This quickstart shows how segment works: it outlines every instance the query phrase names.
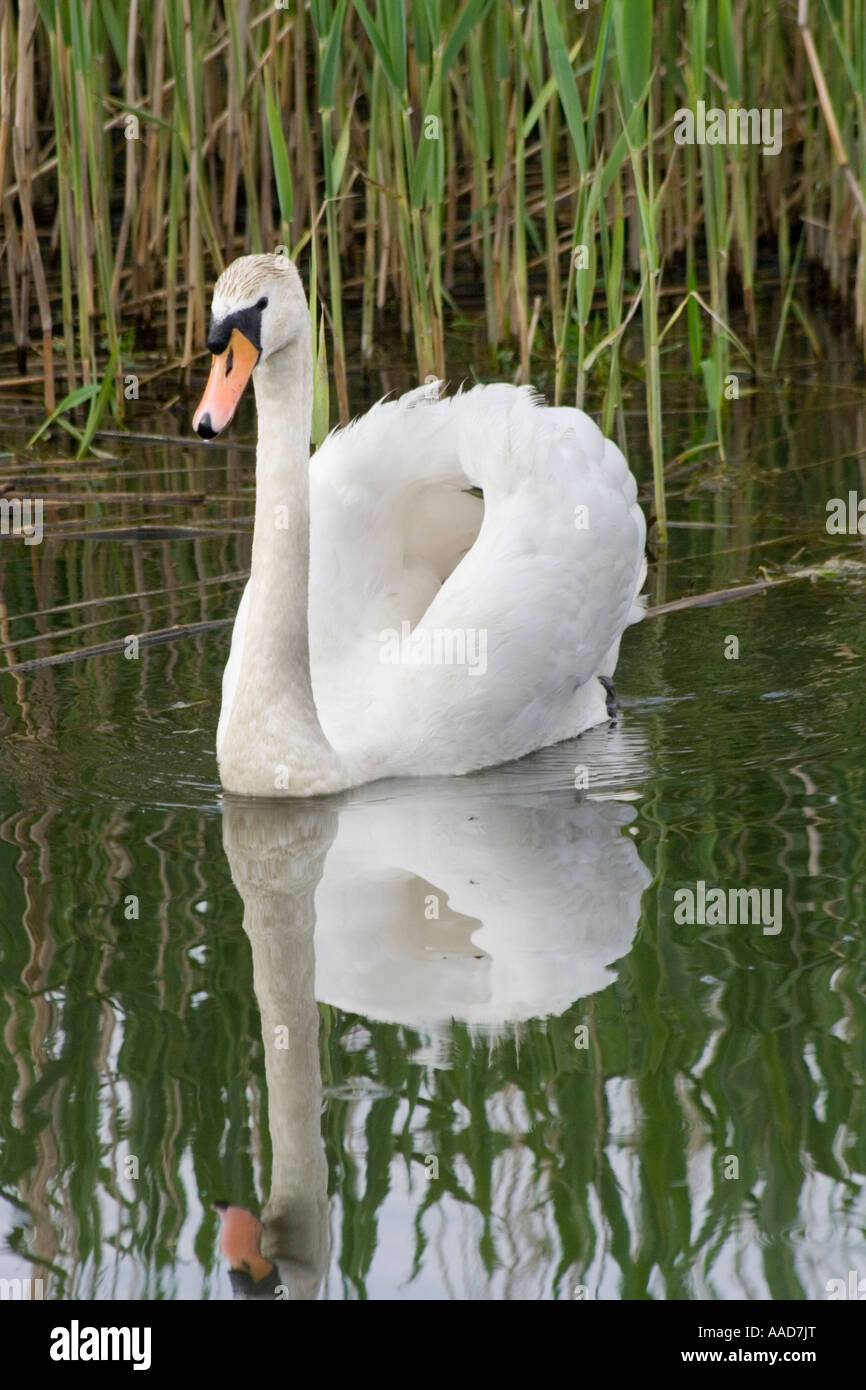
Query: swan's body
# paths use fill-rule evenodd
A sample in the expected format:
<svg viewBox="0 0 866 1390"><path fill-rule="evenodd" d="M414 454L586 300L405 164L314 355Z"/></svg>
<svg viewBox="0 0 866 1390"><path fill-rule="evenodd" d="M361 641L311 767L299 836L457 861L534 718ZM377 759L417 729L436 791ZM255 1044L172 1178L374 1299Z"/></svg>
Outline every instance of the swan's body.
<svg viewBox="0 0 866 1390"><path fill-rule="evenodd" d="M310 319L297 271L285 256L252 256L230 265L215 287L211 336L215 367L194 423L206 438L228 423L252 367L259 427L252 568L235 623L216 742L221 778L226 790L253 795L307 795L334 791L386 776L458 774L510 760L579 733L607 718L606 691L598 677L612 678L623 629L640 616L645 530L634 480L620 451L577 409L543 407L528 387L482 386L445 400L430 386L376 407L308 457L313 388Z"/></svg>

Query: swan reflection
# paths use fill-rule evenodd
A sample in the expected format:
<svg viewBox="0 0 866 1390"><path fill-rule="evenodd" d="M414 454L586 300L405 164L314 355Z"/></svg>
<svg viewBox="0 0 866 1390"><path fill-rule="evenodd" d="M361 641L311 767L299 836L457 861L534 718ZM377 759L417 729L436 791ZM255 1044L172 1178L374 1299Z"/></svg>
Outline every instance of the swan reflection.
<svg viewBox="0 0 866 1390"><path fill-rule="evenodd" d="M260 1255L278 1266L282 1287L262 1280L261 1297L316 1298L328 1263L327 1163L321 1137L322 1088L317 1001L372 1019L401 1024L436 1038L444 1036L452 1019L498 1034L525 1020L560 1014L576 1000L606 987L616 978L612 963L629 952L639 921L641 895L650 878L628 830L635 808L619 799L580 799L572 789L551 790L548 778L534 776L529 763L464 779L378 785L322 801L262 802L227 800L224 807L224 842L233 880L243 900L264 1042L273 1164L270 1195L263 1214ZM253 1279L232 1281L236 1297L257 1297Z"/></svg>

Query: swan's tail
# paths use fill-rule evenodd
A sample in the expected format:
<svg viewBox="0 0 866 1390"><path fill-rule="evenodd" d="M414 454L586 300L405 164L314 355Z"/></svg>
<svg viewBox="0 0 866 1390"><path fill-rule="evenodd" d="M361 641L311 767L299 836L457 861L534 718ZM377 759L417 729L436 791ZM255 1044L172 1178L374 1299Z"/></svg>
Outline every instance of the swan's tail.
<svg viewBox="0 0 866 1390"><path fill-rule="evenodd" d="M627 620L627 626L641 621L645 617L647 605L647 595L640 593L646 581L648 566L647 557L644 555L632 605Z"/></svg>

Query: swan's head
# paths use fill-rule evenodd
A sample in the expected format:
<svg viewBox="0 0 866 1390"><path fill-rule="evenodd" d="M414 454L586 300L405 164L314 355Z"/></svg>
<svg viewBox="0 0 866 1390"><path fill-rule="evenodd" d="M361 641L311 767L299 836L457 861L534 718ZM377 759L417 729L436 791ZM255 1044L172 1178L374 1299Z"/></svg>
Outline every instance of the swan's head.
<svg viewBox="0 0 866 1390"><path fill-rule="evenodd" d="M279 1283L279 1271L274 1263L264 1258L259 1251L263 1229L262 1224L249 1209L224 1202L214 1202L214 1207L219 1213L221 1224L221 1248L230 1265L230 1279L235 1297L243 1299L273 1299Z"/></svg>
<svg viewBox="0 0 866 1390"><path fill-rule="evenodd" d="M309 333L309 312L298 270L286 254L262 254L241 257L228 266L218 279L214 289L208 345L213 355L210 375L202 398L193 418L193 427L203 439L212 439L231 422L245 387L258 363L293 343L303 333Z"/></svg>

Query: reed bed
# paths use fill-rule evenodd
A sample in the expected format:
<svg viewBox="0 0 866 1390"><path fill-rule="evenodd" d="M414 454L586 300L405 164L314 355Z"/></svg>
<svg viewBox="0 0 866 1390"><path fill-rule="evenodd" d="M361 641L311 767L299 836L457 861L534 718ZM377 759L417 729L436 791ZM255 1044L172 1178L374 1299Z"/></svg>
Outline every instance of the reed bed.
<svg viewBox="0 0 866 1390"><path fill-rule="evenodd" d="M722 454L731 375L779 360L787 321L808 322L797 273L809 261L823 266L831 292L846 302L866 343L866 0L688 0L654 7L649 0L523 0L291 0L206 4L204 0L0 1L0 271L11 343L0 358L7 384L41 381L46 410L76 434L83 455L105 409L122 416L129 364L148 348L185 370L204 346L208 285L236 254L286 245L313 276L320 386L327 346L338 416L348 418L347 331L367 366L396 322L421 376L447 374L446 330L456 310L479 309L491 363L525 381L551 360L555 399L582 403L591 387L606 429L622 429L623 379L644 378L660 539L665 535L663 404L668 333L678 322ZM679 112L700 106L781 113L779 149L766 155L760 143L678 143ZM776 343L756 342L755 293L765 272L785 286ZM85 423L73 424L72 405L89 407ZM328 425L320 394L317 431Z"/></svg>

